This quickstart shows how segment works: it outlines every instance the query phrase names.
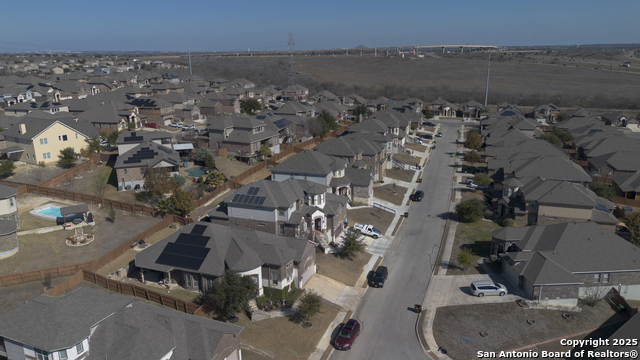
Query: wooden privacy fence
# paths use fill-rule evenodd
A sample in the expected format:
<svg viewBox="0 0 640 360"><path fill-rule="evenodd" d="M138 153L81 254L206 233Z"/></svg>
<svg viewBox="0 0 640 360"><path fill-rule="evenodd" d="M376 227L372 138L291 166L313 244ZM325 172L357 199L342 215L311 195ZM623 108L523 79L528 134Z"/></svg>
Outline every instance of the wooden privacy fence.
<svg viewBox="0 0 640 360"><path fill-rule="evenodd" d="M131 296L143 298L149 301L166 306L170 307L176 310L190 314L194 314L200 307L199 305L156 292L134 284L129 284L109 279L105 277L89 271L82 271L83 276L83 280L94 283L103 287L108 290Z"/></svg>
<svg viewBox="0 0 640 360"><path fill-rule="evenodd" d="M596 176L590 176L593 182L604 182L610 185L614 184L613 183L613 178L608 177Z"/></svg>
<svg viewBox="0 0 640 360"><path fill-rule="evenodd" d="M0 286L15 284L32 281L43 280L47 277L56 277L72 275L77 273L83 270L96 271L126 252L130 249L133 243L145 239L175 222L183 226L195 221L193 219L181 217L173 214L168 214L162 221L157 223L129 239L101 257L95 260L29 271L18 273L4 275L0 275ZM55 288L61 287L63 292L78 284L77 283L70 285L65 281Z"/></svg>
<svg viewBox="0 0 640 360"><path fill-rule="evenodd" d="M0 275L0 286L4 286L14 284L39 280L43 280L48 277L56 277L72 275L80 271L85 268L90 268L92 261L86 261L78 263L59 266L29 271L4 275Z"/></svg>
<svg viewBox="0 0 640 360"><path fill-rule="evenodd" d="M629 206L640 207L640 200L623 198L624 197L614 197L612 200L615 204L620 205L625 205Z"/></svg>
<svg viewBox="0 0 640 360"><path fill-rule="evenodd" d="M79 165L74 167L69 170L50 179L41 184L40 186L45 187L52 187L59 184L68 179L75 176L81 172L87 170L91 167L97 165L101 159L101 156L95 156L87 161Z"/></svg>

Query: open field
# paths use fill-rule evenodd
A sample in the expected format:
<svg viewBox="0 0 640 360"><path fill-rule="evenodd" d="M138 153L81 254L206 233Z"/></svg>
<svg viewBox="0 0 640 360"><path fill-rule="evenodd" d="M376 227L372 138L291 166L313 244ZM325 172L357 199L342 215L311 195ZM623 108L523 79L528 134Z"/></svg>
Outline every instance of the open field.
<svg viewBox="0 0 640 360"><path fill-rule="evenodd" d="M473 99L477 101L484 99L488 53L445 54L435 53L435 57L414 58L359 56L296 56L297 83L306 87L313 93L326 89L336 94L356 93L367 98L383 96L394 99L417 97L430 101L440 97L458 103ZM489 105L504 101L519 105L533 106L551 101L560 107L624 108L637 109L640 103L638 73L611 65L624 61L624 54L617 52L604 54L592 49L585 51L581 49L573 52L551 53L547 59L529 58L519 55L492 54L491 75L489 86ZM260 86L277 83L287 84L288 65L285 59L274 57L236 58L214 57L195 57L193 70L204 76L222 76L230 79L244 77L252 80ZM574 66L559 64L550 64L550 57L560 55L567 58L594 60L593 64L571 62ZM606 69L597 71L593 69L597 65Z"/></svg>

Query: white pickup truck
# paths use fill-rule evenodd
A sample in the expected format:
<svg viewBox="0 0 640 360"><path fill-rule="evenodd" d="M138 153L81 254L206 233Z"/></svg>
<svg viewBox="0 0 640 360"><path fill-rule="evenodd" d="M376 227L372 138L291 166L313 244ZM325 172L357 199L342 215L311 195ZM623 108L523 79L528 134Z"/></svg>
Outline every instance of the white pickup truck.
<svg viewBox="0 0 640 360"><path fill-rule="evenodd" d="M381 232L372 225L365 225L357 223L355 223L353 227L354 229L359 231L363 234L371 237L375 239L379 238L383 234Z"/></svg>

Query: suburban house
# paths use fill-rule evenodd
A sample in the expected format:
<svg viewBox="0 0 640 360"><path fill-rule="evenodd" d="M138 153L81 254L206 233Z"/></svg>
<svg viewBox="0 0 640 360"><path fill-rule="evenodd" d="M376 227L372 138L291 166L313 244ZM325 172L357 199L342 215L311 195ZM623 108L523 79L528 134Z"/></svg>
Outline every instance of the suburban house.
<svg viewBox="0 0 640 360"><path fill-rule="evenodd" d="M237 99L229 97L225 95L219 94L207 94L207 98L200 101L197 104L200 110L200 113L208 118L223 114L238 114L241 112L240 105L240 101Z"/></svg>
<svg viewBox="0 0 640 360"><path fill-rule="evenodd" d="M24 116L11 127L2 133L5 139L6 148L1 151L6 153L9 159L16 161L21 161L36 164L43 161L45 164L57 162L61 150L70 147L78 153L87 146L86 140L99 135L95 127L89 122L75 119L73 115L67 113L70 117L60 116L48 116L44 114L37 114Z"/></svg>
<svg viewBox="0 0 640 360"><path fill-rule="evenodd" d="M600 115L601 121L605 124L603 125L621 127L625 126L628 119L628 116L624 112L620 111L615 111Z"/></svg>
<svg viewBox="0 0 640 360"><path fill-rule="evenodd" d="M264 287L291 291L295 287L302 288L316 271L315 256L315 246L307 240L276 235L265 232L204 222L195 222L166 237L135 255L135 265L140 268L143 278L148 281L165 281L170 284L177 284L188 290L206 292L229 270L244 276L250 276L257 285L257 296L264 295Z"/></svg>
<svg viewBox="0 0 640 360"><path fill-rule="evenodd" d="M224 206L208 212L210 222L262 231L285 236L316 239L326 246L332 241L336 241L343 229L343 224L346 217L346 198L332 193L328 187L306 180L288 179L282 182L277 181L261 180L244 186L225 199Z"/></svg>
<svg viewBox="0 0 640 360"><path fill-rule="evenodd" d="M142 131L137 131L124 131L119 134L116 143L118 150L118 155L124 154L135 147L144 142L151 141L157 144L173 149L174 141L173 134L163 131L146 132Z"/></svg>
<svg viewBox="0 0 640 360"><path fill-rule="evenodd" d="M151 140L147 140L119 155L116 160L114 167L116 171L118 182L118 190L129 190L143 188L145 184L145 175L148 169L167 168L171 177L172 175L179 174L180 158L178 152L168 147L158 144ZM141 137L133 132L130 137L124 137L123 141L128 142L132 142Z"/></svg>
<svg viewBox="0 0 640 360"><path fill-rule="evenodd" d="M128 101L128 103L135 106L139 109L139 114L147 116L147 123L154 123L158 125L169 125L174 119L175 111L172 104L164 100L154 97L139 97Z"/></svg>
<svg viewBox="0 0 640 360"><path fill-rule="evenodd" d="M482 113L490 111L489 109L475 100L471 100L461 104L461 105L459 110L460 114L463 119L479 119Z"/></svg>
<svg viewBox="0 0 640 360"><path fill-rule="evenodd" d="M233 325L137 301L129 297L112 292L81 287L71 292L57 297L44 295L26 302L19 307L0 316L0 357L13 360L42 359L54 360L107 359L144 359L165 360L169 359L240 360L241 354L239 334L244 328Z"/></svg>
<svg viewBox="0 0 640 360"><path fill-rule="evenodd" d="M289 86L283 90L282 98L288 101L293 100L303 100L307 98L310 90L300 85L295 84Z"/></svg>
<svg viewBox="0 0 640 360"><path fill-rule="evenodd" d="M315 151L305 150L291 157L271 168L271 180L276 181L283 181L290 178L302 180L308 180L331 188L333 192L350 198L351 192L349 179L345 177L345 171L347 167L347 161Z"/></svg>
<svg viewBox="0 0 640 360"><path fill-rule="evenodd" d="M295 115L303 117L313 117L317 114L316 109L314 106L304 103L300 103L302 102L295 100L286 103L281 107L275 110L274 109L274 113L278 115Z"/></svg>
<svg viewBox="0 0 640 360"><path fill-rule="evenodd" d="M2 259L14 255L19 249L19 244L17 236L17 228L19 227L20 221L16 198L17 192L16 188L4 185L0 185L0 259Z"/></svg>
<svg viewBox="0 0 640 360"><path fill-rule="evenodd" d="M23 116L38 110L52 114L59 112L69 112L68 106L59 102L50 101L46 101L38 103L31 101L16 104L8 107L4 109L6 115L13 116Z"/></svg>
<svg viewBox="0 0 640 360"><path fill-rule="evenodd" d="M216 150L224 148L231 152L252 155L256 153L264 146L268 146L274 154L279 152L278 132L267 128L265 121L252 116L235 114L236 115L227 115L217 116L208 120L207 128L209 141L209 148Z"/></svg>
<svg viewBox="0 0 640 360"><path fill-rule="evenodd" d="M323 154L339 158L348 161L347 176L350 169L369 169L373 176L372 180L378 181L383 180L383 177L386 172L386 164L387 158L385 145L368 139L366 136L360 133L353 133L334 138L328 139L323 142L318 144L314 150Z"/></svg>
<svg viewBox="0 0 640 360"><path fill-rule="evenodd" d="M640 174L631 174L629 175L625 175L613 177L613 183L615 187L618 196L628 199L636 200L640 200L640 196L637 195L640 193Z"/></svg>
<svg viewBox="0 0 640 360"><path fill-rule="evenodd" d="M112 102L108 102L94 107L79 114L77 118L93 123L96 128L99 132L110 132L126 130L131 126L136 129L141 128L142 124L140 116L138 114L138 108L128 104Z"/></svg>
<svg viewBox="0 0 640 360"><path fill-rule="evenodd" d="M530 112L530 117L534 119L540 119L544 120L549 123L554 123L558 114L561 112L559 107L551 103L540 105L533 108L531 114Z"/></svg>
<svg viewBox="0 0 640 360"><path fill-rule="evenodd" d="M429 103L428 109L434 117L455 117L457 112L458 108L457 106L443 99L439 98Z"/></svg>
<svg viewBox="0 0 640 360"><path fill-rule="evenodd" d="M593 221L613 232L618 221L612 213L616 206L613 202L598 196L585 186L567 181L546 179L538 177L524 184L516 178L511 178L503 182L502 196L495 198L494 207L497 211L498 217L509 214L514 217L517 225L522 226L534 223L542 225L571 221Z"/></svg>
<svg viewBox="0 0 640 360"><path fill-rule="evenodd" d="M492 230L491 254L499 256L502 260L503 273L512 285L524 290L529 298L544 304L567 306L572 307L577 305L578 298L600 288L606 293L615 286L626 299L635 300L640 299L640 264L637 260L640 256L640 248L593 222L568 222L559 224L518 227L508 227Z"/></svg>

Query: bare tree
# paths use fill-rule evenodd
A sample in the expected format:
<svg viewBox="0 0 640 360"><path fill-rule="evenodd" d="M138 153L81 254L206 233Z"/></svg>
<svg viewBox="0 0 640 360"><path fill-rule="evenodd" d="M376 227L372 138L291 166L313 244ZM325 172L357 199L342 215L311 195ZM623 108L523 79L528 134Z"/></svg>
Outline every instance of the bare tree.
<svg viewBox="0 0 640 360"><path fill-rule="evenodd" d="M602 286L592 286L584 288L584 294L582 300L587 306L593 307L599 302L604 299L606 295L610 289L610 287Z"/></svg>

